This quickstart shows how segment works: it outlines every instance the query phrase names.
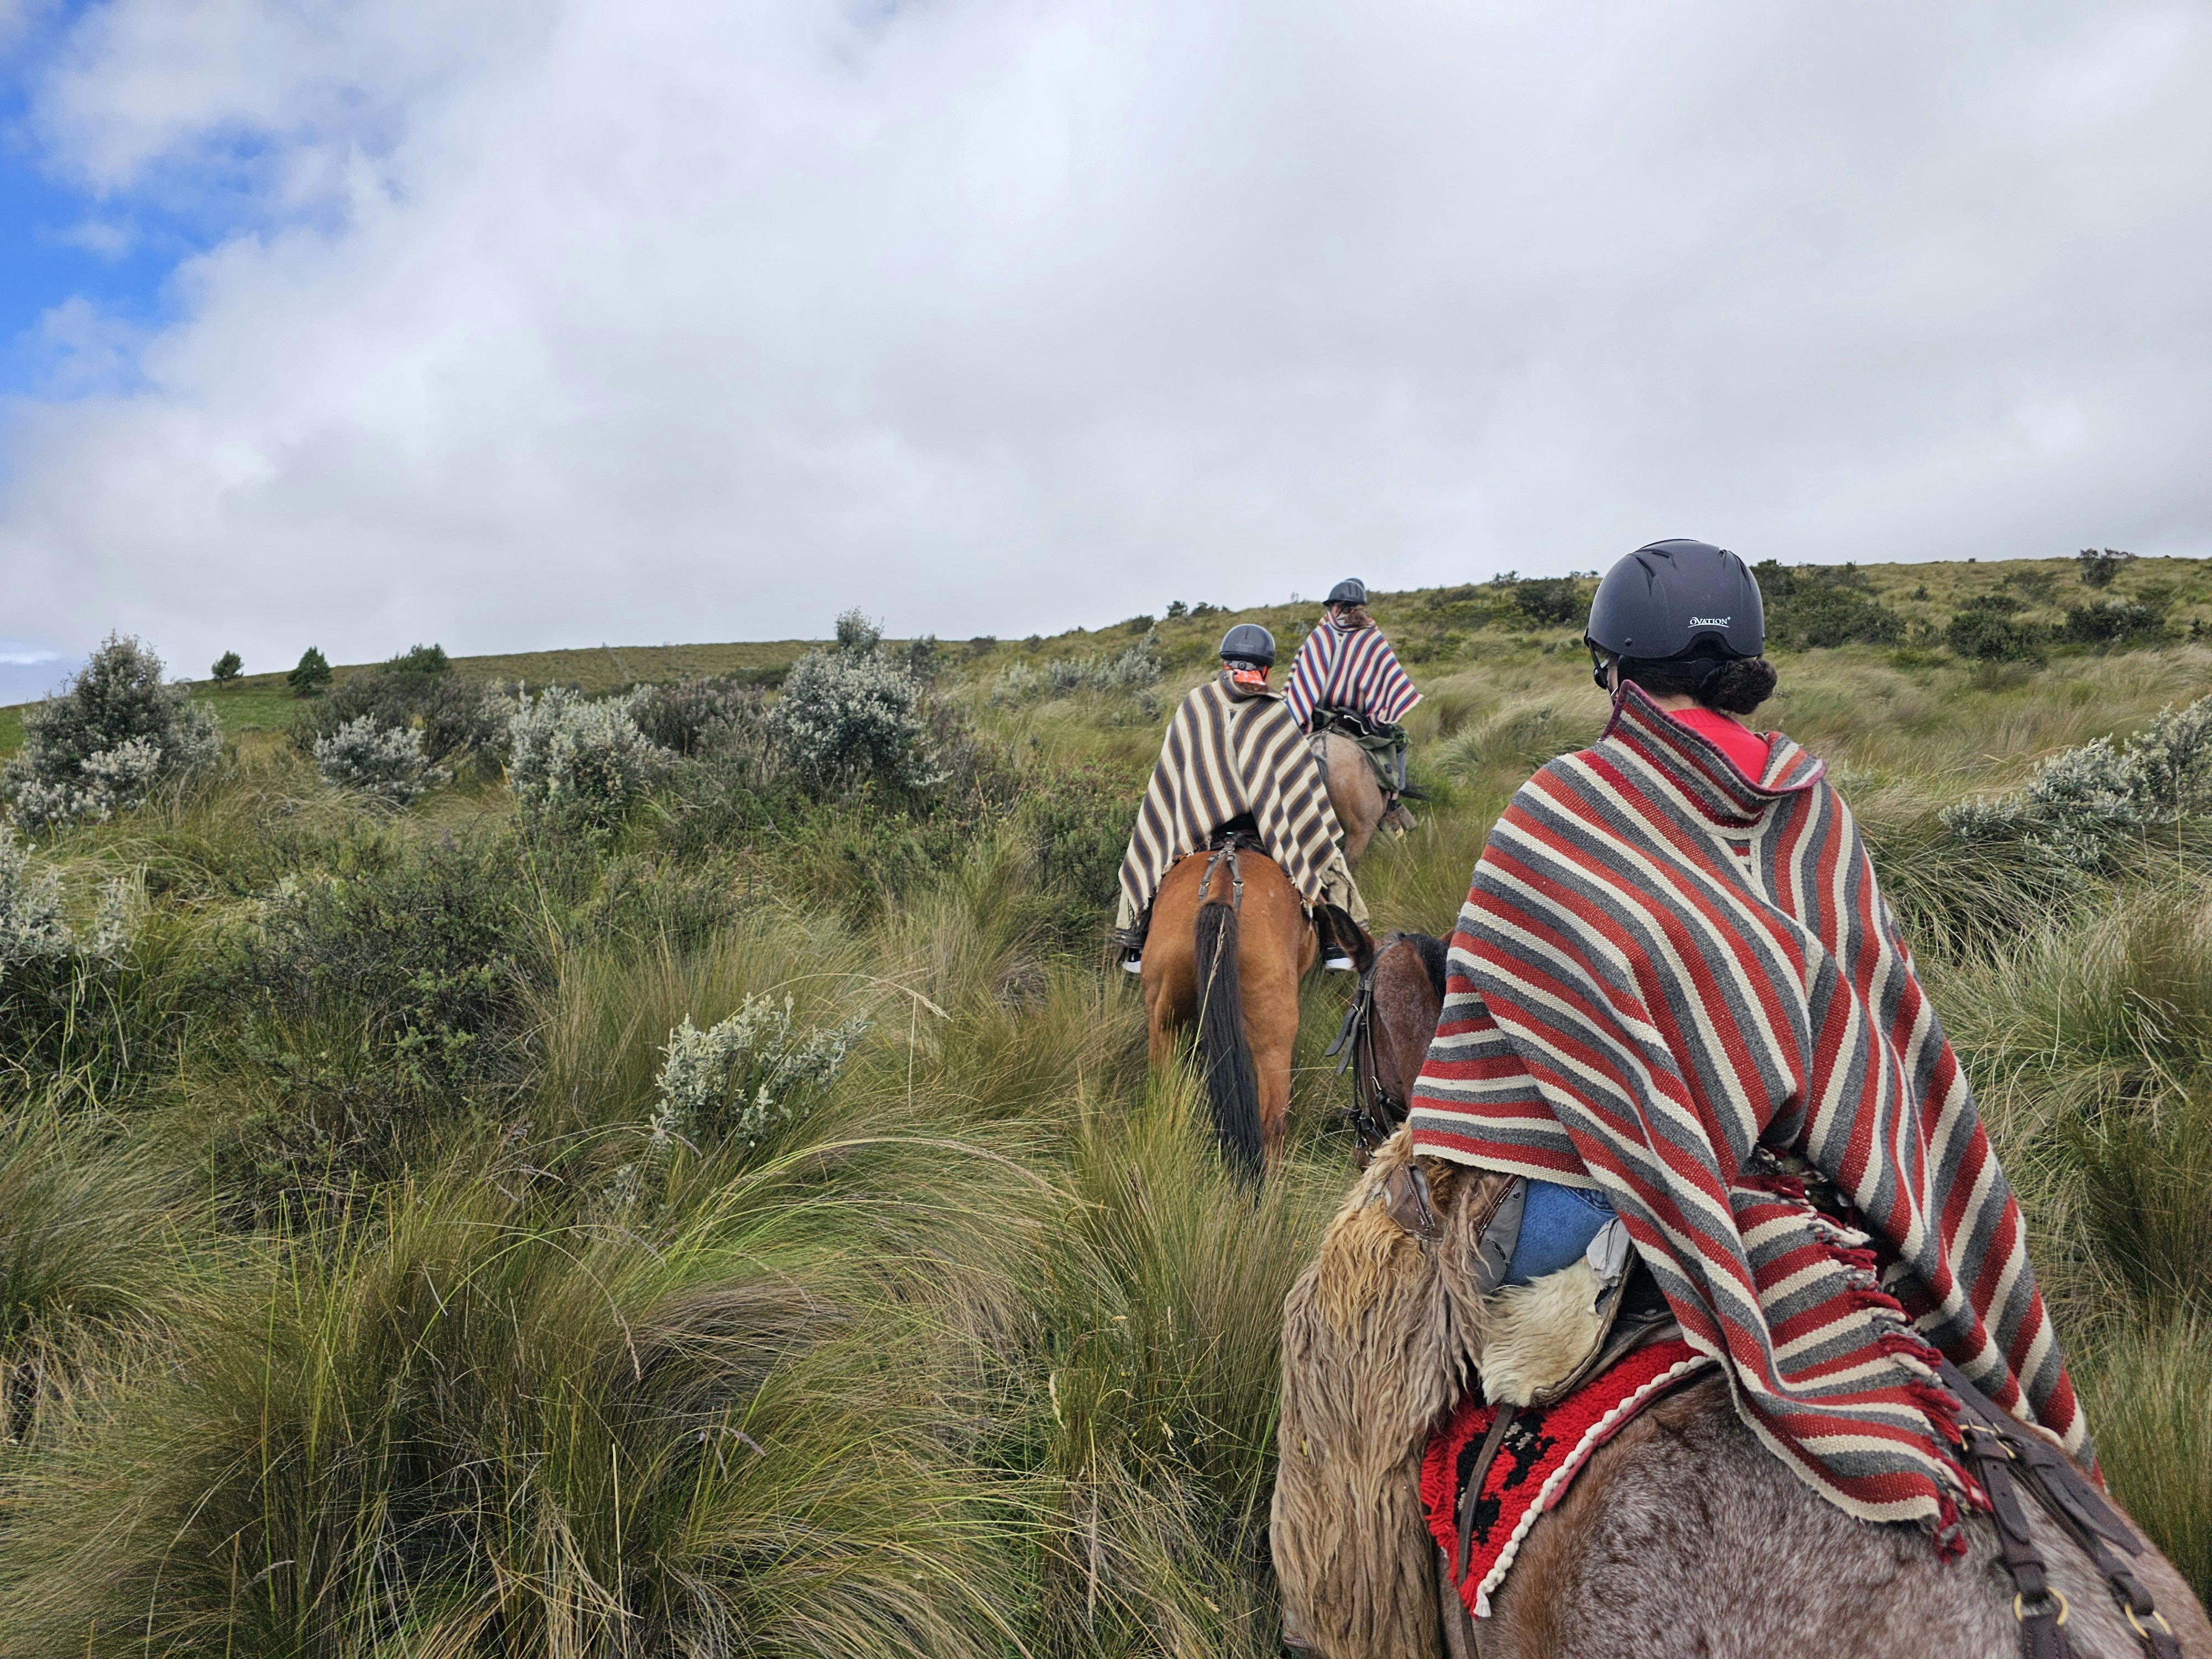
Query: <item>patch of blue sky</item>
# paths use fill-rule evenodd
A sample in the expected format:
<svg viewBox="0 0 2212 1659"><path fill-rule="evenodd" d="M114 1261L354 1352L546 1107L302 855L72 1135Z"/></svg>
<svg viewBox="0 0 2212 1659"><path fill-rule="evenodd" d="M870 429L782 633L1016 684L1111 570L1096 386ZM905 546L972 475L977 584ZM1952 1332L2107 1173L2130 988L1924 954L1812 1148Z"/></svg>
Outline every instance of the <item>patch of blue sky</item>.
<svg viewBox="0 0 2212 1659"><path fill-rule="evenodd" d="M39 700L59 690L68 678L85 665L84 654L60 653L32 643L0 638L0 707Z"/></svg>
<svg viewBox="0 0 2212 1659"><path fill-rule="evenodd" d="M67 396L83 390L113 391L132 377L129 349L94 353L99 370L87 374L86 331L112 345L151 333L175 318L178 301L172 280L180 264L266 216L258 184L265 145L258 135L241 135L210 151L203 148L187 174L156 167L142 188L104 195L78 186L43 149L30 118L31 88L44 64L60 50L85 4L34 8L29 27L0 58L0 395Z"/></svg>

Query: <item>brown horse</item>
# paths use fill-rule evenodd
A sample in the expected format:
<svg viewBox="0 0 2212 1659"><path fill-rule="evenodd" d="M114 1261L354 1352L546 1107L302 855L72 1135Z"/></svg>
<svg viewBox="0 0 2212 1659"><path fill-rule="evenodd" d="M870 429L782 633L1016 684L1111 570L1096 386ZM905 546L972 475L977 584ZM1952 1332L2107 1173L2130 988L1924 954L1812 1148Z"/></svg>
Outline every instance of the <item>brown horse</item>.
<svg viewBox="0 0 2212 1659"><path fill-rule="evenodd" d="M1413 1086L1421 1073L1445 995L1446 942L1425 934L1394 931L1376 947L1370 968L1363 977L1348 1015L1345 1038L1351 1045L1354 1074L1354 1106L1349 1115L1357 1137L1356 1158L1361 1167L1407 1118Z"/></svg>
<svg viewBox="0 0 2212 1659"><path fill-rule="evenodd" d="M1330 802L1344 833L1344 848L1347 861L1359 859L1378 828L1386 820L1409 830L1415 820L1401 803L1394 805L1383 793L1366 750L1338 732L1327 732L1309 738L1309 744L1322 769Z"/></svg>
<svg viewBox="0 0 2212 1659"><path fill-rule="evenodd" d="M1153 1066L1168 1063L1181 1029L1196 1021L1199 1054L1218 1135L1231 1160L1255 1171L1279 1150L1290 1097L1291 1055L1298 1025L1298 981L1316 960L1319 945L1297 892L1273 860L1248 844L1228 852L1194 852L1171 867L1154 902L1140 974Z"/></svg>
<svg viewBox="0 0 2212 1659"><path fill-rule="evenodd" d="M1402 1134L1377 1153L1328 1230L1319 1259L1285 1298L1284 1395L1270 1538L1282 1592L1286 1645L1328 1659L1758 1659L1803 1653L1829 1659L2008 1659L2024 1651L2012 1581L2000 1565L1996 1529L1985 1516L1970 1519L1966 1559L1946 1565L1919 1530L1855 1521L1817 1495L1759 1443L1732 1407L1726 1381L1710 1377L1650 1408L1593 1456L1563 1500L1534 1525L1483 1621L1468 1619L1426 1526L1418 1486L1423 1449L1480 1362L1492 1322L1468 1267L1492 1176L1414 1156ZM2069 1612L2063 1632L2073 1659L2150 1659L2091 1559L2033 1499L2022 1495L2034 1545ZM2212 1659L2212 1626L2180 1573L2140 1536L2124 1565L2154 1602L2183 1659ZM1402 1226L1391 1198L1413 1165L1427 1178L1426 1238Z"/></svg>

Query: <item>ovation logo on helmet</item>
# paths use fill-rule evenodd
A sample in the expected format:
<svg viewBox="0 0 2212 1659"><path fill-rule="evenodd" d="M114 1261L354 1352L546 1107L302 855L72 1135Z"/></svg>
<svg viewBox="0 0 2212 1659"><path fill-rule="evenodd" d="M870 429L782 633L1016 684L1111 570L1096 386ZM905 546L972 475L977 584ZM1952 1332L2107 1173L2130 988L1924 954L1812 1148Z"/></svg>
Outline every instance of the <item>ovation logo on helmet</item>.
<svg viewBox="0 0 2212 1659"><path fill-rule="evenodd" d="M1694 627L1702 626L1713 626L1725 629L1730 625L1731 618L1728 617L1706 617L1692 616L1688 618L1688 625Z"/></svg>

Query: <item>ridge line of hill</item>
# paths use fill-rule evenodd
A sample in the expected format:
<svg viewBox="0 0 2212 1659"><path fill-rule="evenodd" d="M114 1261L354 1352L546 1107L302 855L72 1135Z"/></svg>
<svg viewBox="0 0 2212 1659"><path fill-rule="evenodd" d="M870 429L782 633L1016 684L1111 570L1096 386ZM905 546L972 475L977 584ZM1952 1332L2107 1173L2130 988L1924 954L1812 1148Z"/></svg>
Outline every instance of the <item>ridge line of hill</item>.
<svg viewBox="0 0 2212 1659"><path fill-rule="evenodd" d="M2176 631L2212 628L2212 560L2148 556L2127 562L2102 588L2084 586L2076 558L1790 568L1821 586L1844 586L1894 612L1923 647L1961 610L1996 595L2025 623L2055 620L2069 606L2113 600L2156 601ZM1505 571L1489 581L1374 592L1370 606L1410 666L1464 655L1478 634L1553 641L1568 635L1593 584L1588 577L1527 578ZM734 676L774 685L793 661L823 641L788 639L651 646L594 646L452 658L453 670L487 682L566 683L596 696L632 684L701 676ZM1161 648L1170 661L1197 660L1220 631L1239 622L1259 622L1289 645L1320 612L1319 598L1237 608L1208 605L1018 640L985 635L940 641L951 668L965 678L1042 659L1120 648L1158 626ZM283 669L246 675L221 686L194 675L195 693L217 704L228 731L283 728L296 705ZM22 703L0 708L0 755L20 745ZM381 665L360 663L333 665L337 683Z"/></svg>

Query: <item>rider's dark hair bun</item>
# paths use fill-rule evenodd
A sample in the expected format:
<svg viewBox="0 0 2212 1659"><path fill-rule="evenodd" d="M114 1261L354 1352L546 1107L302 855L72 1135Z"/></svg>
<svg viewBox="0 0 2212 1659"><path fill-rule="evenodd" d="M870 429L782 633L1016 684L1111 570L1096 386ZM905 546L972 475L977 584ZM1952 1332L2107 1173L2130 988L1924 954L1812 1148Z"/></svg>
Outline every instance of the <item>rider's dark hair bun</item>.
<svg viewBox="0 0 2212 1659"><path fill-rule="evenodd" d="M1730 660L1715 669L1709 662L1698 661L1634 667L1627 678L1654 696L1689 696L1704 706L1732 714L1748 715L1773 695L1778 681L1777 671L1762 655Z"/></svg>
<svg viewBox="0 0 2212 1659"><path fill-rule="evenodd" d="M1725 713L1747 715L1753 712L1774 693L1778 682L1777 670L1762 655L1731 661L1698 694L1700 702Z"/></svg>

